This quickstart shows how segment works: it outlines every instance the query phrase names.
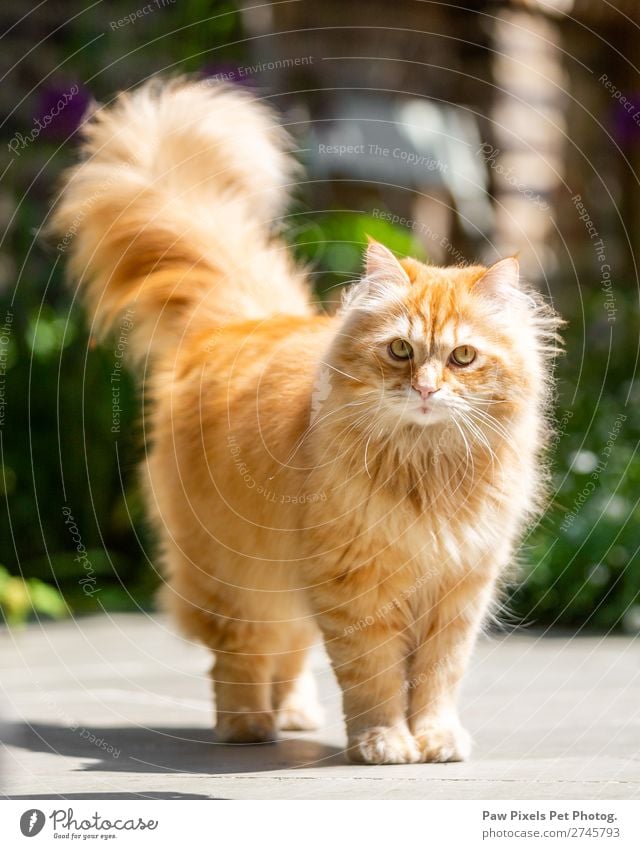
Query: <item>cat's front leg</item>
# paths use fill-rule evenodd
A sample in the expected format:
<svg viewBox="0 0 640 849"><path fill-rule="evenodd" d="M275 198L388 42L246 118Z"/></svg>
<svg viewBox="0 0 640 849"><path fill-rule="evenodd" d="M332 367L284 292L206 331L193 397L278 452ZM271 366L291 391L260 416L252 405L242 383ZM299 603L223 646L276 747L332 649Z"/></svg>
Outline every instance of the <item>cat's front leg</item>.
<svg viewBox="0 0 640 849"><path fill-rule="evenodd" d="M348 740L347 756L352 762L368 764L395 764L420 762L421 754L407 724L406 715L406 692L403 686L406 675L406 647L400 635L372 617L348 618L342 610L334 610L319 617L319 622L325 638L325 643L343 694L343 708L346 721Z"/></svg>
<svg viewBox="0 0 640 849"><path fill-rule="evenodd" d="M493 584L492 577L480 569L451 582L433 609L425 615L423 632L420 644L413 654L406 686L408 694L408 723L419 747L422 762L445 762L466 760L471 750L471 738L458 719L457 701L458 691L491 595Z"/></svg>

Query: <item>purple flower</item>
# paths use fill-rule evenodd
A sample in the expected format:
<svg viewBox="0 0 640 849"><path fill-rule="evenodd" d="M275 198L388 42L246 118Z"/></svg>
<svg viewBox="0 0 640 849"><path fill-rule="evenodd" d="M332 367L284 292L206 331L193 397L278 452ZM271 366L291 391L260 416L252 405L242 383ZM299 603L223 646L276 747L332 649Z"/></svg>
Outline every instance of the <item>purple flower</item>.
<svg viewBox="0 0 640 849"><path fill-rule="evenodd" d="M63 140L72 135L78 128L91 100L91 96L88 90L76 82L70 82L66 84L54 84L43 87L38 94L37 105L33 119L33 126L39 129L43 138Z"/></svg>
<svg viewBox="0 0 640 849"><path fill-rule="evenodd" d="M639 91L624 92L624 101L613 104L611 125L610 130L614 139L622 148L627 149L640 141L640 92Z"/></svg>
<svg viewBox="0 0 640 849"><path fill-rule="evenodd" d="M242 63L235 65L228 63L213 63L204 67L200 73L204 79L217 80L231 84L236 84L250 88L256 87L256 81L252 77L250 70Z"/></svg>

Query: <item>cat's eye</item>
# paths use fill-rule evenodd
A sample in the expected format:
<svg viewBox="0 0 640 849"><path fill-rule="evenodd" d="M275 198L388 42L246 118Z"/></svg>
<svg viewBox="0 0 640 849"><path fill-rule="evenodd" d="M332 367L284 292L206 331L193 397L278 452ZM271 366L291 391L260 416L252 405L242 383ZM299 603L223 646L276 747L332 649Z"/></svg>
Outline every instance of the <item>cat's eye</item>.
<svg viewBox="0 0 640 849"><path fill-rule="evenodd" d="M409 360L413 358L413 348L406 340L398 338L391 342L388 347L389 352L392 357L397 360Z"/></svg>
<svg viewBox="0 0 640 849"><path fill-rule="evenodd" d="M455 365L462 366L468 366L475 360L477 351L471 346L467 345L463 345L455 348L452 352L450 358Z"/></svg>

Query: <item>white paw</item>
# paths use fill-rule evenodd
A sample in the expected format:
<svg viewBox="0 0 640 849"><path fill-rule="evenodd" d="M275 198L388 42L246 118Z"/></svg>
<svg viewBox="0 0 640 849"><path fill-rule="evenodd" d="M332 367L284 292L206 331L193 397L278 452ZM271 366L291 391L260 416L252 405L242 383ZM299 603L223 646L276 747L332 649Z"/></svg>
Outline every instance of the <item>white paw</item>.
<svg viewBox="0 0 640 849"><path fill-rule="evenodd" d="M421 753L421 762L428 763L432 762L437 763L464 761L469 757L471 750L471 738L467 731L456 721L434 721L434 722L422 725L415 733L415 738Z"/></svg>
<svg viewBox="0 0 640 849"><path fill-rule="evenodd" d="M368 729L350 738L347 754L351 762L366 764L397 764L416 763L420 762L420 751L409 731L400 728L380 726Z"/></svg>
<svg viewBox="0 0 640 849"><path fill-rule="evenodd" d="M276 704L277 710L276 722L279 729L290 731L304 731L315 730L323 724L324 713L318 702L316 685L312 674L307 670L301 674L280 704Z"/></svg>
<svg viewBox="0 0 640 849"><path fill-rule="evenodd" d="M287 731L309 731L318 729L322 725L323 719L323 712L319 705L313 704L286 704L277 711L277 725L279 729Z"/></svg>

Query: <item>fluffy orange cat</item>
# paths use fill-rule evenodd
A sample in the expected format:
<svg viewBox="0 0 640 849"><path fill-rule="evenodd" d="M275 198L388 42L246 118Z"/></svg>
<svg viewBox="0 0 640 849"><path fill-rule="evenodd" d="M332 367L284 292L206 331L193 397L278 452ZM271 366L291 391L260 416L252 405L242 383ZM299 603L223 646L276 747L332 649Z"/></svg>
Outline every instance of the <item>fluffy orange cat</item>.
<svg viewBox="0 0 640 849"><path fill-rule="evenodd" d="M191 81L148 84L96 113L86 125L82 162L69 172L52 224L100 332L116 328L125 310L134 323L127 344L140 371L149 403L148 458L144 468L146 501L157 530L166 582L162 599L184 630L213 650L218 740L241 742L273 741L279 729L311 729L321 720L306 658L320 631L342 690L350 759L369 764L450 761L467 758L471 741L457 718L457 694L472 648L524 528L540 507L542 458L550 387L548 359L555 346L557 320L538 295L519 284L517 260L507 258L490 267L435 267L396 257L376 241L368 246L364 277L350 287L336 316L319 315L304 276L273 231L295 172L285 134L265 107L237 90Z"/></svg>

